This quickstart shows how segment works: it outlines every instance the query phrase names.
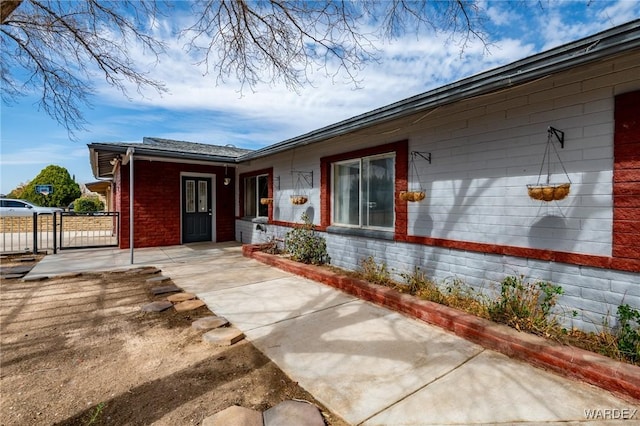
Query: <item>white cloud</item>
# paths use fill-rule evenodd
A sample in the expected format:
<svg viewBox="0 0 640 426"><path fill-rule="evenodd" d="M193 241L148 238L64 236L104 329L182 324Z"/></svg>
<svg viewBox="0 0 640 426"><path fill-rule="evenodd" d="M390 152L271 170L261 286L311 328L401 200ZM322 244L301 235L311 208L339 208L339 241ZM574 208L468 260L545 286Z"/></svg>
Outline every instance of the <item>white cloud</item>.
<svg viewBox="0 0 640 426"><path fill-rule="evenodd" d="M194 65L194 60L184 52L182 42L170 37L165 40L171 53L163 58L151 74L153 78L166 82L169 93L161 96L148 92L144 98L139 97L126 105L119 93L104 85L99 88L100 96L114 105L141 108L159 108L197 113L209 112L230 115L229 120L246 122L248 128L261 123L261 131L249 134L238 132L234 125L213 121L207 124L211 136L205 140L234 139L238 145L253 142L261 145L280 141L388 104L496 66L505 64L533 52L533 45L523 45L516 39L495 40L490 52L486 54L486 46L479 41L471 41L462 52L460 45L444 36L426 36L418 39L413 34L379 46L379 62L371 62L358 73L359 88L352 83L340 83L317 72L312 76L313 82L296 93L281 85L261 84L241 94L239 83L230 79L226 83L216 85L214 76L203 76L204 69ZM172 134L194 135L206 133L193 128ZM145 55L142 51L135 51L134 60ZM144 112L141 118L136 114L135 120L146 119Z"/></svg>
<svg viewBox="0 0 640 426"><path fill-rule="evenodd" d="M45 166L51 164L55 164L59 162L66 162L73 159L86 159L87 154L86 147L80 146L70 150L68 145L58 145L50 144L35 146L29 143L23 143L24 148L19 148L8 153L3 151L1 163L3 167L9 166L28 165L41 165Z"/></svg>
<svg viewBox="0 0 640 426"><path fill-rule="evenodd" d="M599 20L607 22L611 26L618 25L636 19L640 16L640 3L636 0L619 0L597 12Z"/></svg>

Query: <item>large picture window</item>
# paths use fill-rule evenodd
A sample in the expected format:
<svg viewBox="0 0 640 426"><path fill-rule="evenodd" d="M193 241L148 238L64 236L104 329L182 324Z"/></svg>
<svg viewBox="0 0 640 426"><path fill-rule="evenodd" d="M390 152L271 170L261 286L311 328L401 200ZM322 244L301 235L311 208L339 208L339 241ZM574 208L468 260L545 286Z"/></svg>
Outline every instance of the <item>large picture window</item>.
<svg viewBox="0 0 640 426"><path fill-rule="evenodd" d="M244 215L247 217L268 217L268 205L264 205L260 203L260 198L268 198L268 175L258 175L244 178Z"/></svg>
<svg viewBox="0 0 640 426"><path fill-rule="evenodd" d="M367 228L394 228L395 154L383 154L337 162L332 164L333 176L332 201L333 209L333 224Z"/></svg>

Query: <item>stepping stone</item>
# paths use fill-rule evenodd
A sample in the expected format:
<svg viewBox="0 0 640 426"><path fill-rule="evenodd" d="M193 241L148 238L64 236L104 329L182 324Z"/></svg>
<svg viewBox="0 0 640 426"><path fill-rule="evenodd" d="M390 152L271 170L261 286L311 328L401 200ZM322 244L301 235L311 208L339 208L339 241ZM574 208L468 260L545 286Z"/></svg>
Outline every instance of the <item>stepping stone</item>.
<svg viewBox="0 0 640 426"><path fill-rule="evenodd" d="M318 408L314 404L299 401L287 400L267 410L263 414L264 426L296 425L315 426L324 426L325 422Z"/></svg>
<svg viewBox="0 0 640 426"><path fill-rule="evenodd" d="M258 411L238 406L232 406L204 419L201 426L263 426L263 418L262 413L258 412Z"/></svg>
<svg viewBox="0 0 640 426"><path fill-rule="evenodd" d="M196 298L196 295L192 293L177 293L179 294L174 294L167 297L167 300L174 303L182 302Z"/></svg>
<svg viewBox="0 0 640 426"><path fill-rule="evenodd" d="M160 269L153 267L148 267L146 268L142 268L139 273L145 275L151 275L160 273L161 271Z"/></svg>
<svg viewBox="0 0 640 426"><path fill-rule="evenodd" d="M32 262L36 260L36 258L34 257L22 257L17 260L20 262Z"/></svg>
<svg viewBox="0 0 640 426"><path fill-rule="evenodd" d="M230 327L226 328L219 328L208 332L203 334L202 338L205 343L209 343L218 346L230 346L237 342L241 340L245 337L242 331L234 327ZM295 422L290 424L296 424Z"/></svg>
<svg viewBox="0 0 640 426"><path fill-rule="evenodd" d="M5 267L0 268L0 275L13 274L20 274L24 275L31 271L31 270L34 266L28 265L24 266L23 265L19 266Z"/></svg>
<svg viewBox="0 0 640 426"><path fill-rule="evenodd" d="M159 276L151 278L150 278L145 281L149 283L157 282L161 282L166 281L171 279L170 277L166 276Z"/></svg>
<svg viewBox="0 0 640 426"><path fill-rule="evenodd" d="M166 301L156 301L144 305L140 308L144 312L161 312L172 307L174 305L170 302Z"/></svg>
<svg viewBox="0 0 640 426"><path fill-rule="evenodd" d="M18 279L24 277L25 274L8 274L6 275L1 275L0 277L3 279Z"/></svg>
<svg viewBox="0 0 640 426"><path fill-rule="evenodd" d="M181 312L187 311L194 310L202 306L205 306L205 303L201 300L188 300L176 304L176 305L173 306L175 307L176 311Z"/></svg>
<svg viewBox="0 0 640 426"><path fill-rule="evenodd" d="M192 328L199 330L209 330L214 329L225 326L229 324L228 320L222 317L214 316L207 317L201 318L192 323Z"/></svg>
<svg viewBox="0 0 640 426"><path fill-rule="evenodd" d="M166 285L168 286L155 287L151 288L151 292L155 295L159 295L169 293L177 292L181 292L182 290L178 287L174 285Z"/></svg>
<svg viewBox="0 0 640 426"><path fill-rule="evenodd" d="M136 274L145 274L143 275L151 274L155 274L161 272L161 270L154 267L143 267L141 268L131 269L125 272L125 274L129 275Z"/></svg>

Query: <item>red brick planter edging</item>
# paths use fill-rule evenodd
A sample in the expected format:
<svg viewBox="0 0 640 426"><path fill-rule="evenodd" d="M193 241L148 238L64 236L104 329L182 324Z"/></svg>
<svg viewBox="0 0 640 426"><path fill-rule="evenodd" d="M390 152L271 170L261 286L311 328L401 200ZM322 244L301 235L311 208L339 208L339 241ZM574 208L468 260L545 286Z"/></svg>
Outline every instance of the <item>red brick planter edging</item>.
<svg viewBox="0 0 640 426"><path fill-rule="evenodd" d="M574 347L564 345L527 333L448 307L401 293L393 289L337 274L325 268L299 263L277 256L261 252L259 245L244 245L242 249L244 256L253 258L261 262L278 268L328 285L360 298L441 327L484 347L553 371L567 377L576 378L610 391L626 399L640 399L640 367L617 361L601 355Z"/></svg>

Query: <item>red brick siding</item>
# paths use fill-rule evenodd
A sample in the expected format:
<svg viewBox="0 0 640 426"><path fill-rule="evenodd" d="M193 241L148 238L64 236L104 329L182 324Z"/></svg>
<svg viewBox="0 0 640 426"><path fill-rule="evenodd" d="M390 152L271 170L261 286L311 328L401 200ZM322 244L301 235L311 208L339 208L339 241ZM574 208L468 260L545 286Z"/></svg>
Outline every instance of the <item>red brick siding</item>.
<svg viewBox="0 0 640 426"><path fill-rule="evenodd" d="M224 167L161 162L154 162L146 160L136 160L134 174L134 219L135 247L151 247L181 244L181 177L181 172L215 174L218 178L216 182L216 230L215 241L229 241L235 239L234 220L234 184L223 185ZM116 176L117 193L116 206L121 213L120 248L129 248L129 165L125 165Z"/></svg>
<svg viewBox="0 0 640 426"><path fill-rule="evenodd" d="M321 187L320 198L320 225L323 229L330 225L331 217L331 164L338 161L393 152L396 154L395 161L395 236L396 240L405 240L407 235L407 203L400 200L398 197L399 191L407 191L408 165L408 141L405 140L397 142L348 152L321 158L320 173L321 171L320 182Z"/></svg>
<svg viewBox="0 0 640 426"><path fill-rule="evenodd" d="M617 258L635 259L640 261L640 90L620 95L615 98L614 168L613 175L613 240L612 255Z"/></svg>

